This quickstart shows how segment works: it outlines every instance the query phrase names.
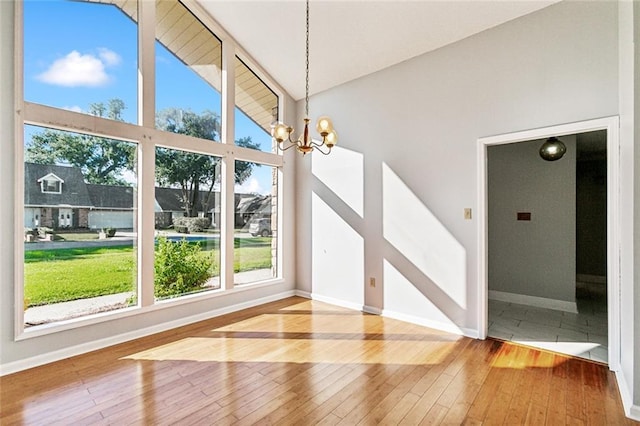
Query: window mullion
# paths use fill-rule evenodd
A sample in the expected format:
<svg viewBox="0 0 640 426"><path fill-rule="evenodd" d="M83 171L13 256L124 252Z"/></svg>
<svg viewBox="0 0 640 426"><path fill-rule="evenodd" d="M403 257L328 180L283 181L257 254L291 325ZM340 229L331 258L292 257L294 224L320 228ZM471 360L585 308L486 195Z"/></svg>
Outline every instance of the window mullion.
<svg viewBox="0 0 640 426"><path fill-rule="evenodd" d="M16 19L14 19L15 26L13 52L11 48L3 49L0 53L0 62L5 66L13 59L15 81L13 82L11 72L6 74L3 88L14 87L14 98L10 99L6 91L0 104L5 112L10 110L4 106L11 105L17 112L15 117L5 113L0 120L4 126L14 120L13 133L7 125L7 132L3 132L5 137L11 135L15 141L14 150L15 160L13 164L13 170L4 169L4 173L14 178L14 207L15 220L14 255L14 299L15 303L14 320L14 331L16 338L24 333L24 266L21 260L24 259L24 244L21 238L24 227L24 130L23 122L24 118L24 73L23 62L24 50L23 3L14 1L14 5L1 5L2 13L9 10L14 9ZM8 159L12 155L11 151L4 151L4 160L2 166L8 164ZM10 26L5 26L2 35L6 35ZM7 319L3 315L2 320Z"/></svg>
<svg viewBox="0 0 640 426"><path fill-rule="evenodd" d="M139 66L138 73L138 124L151 128L155 128L155 25L156 27L155 1L140 1L138 4L139 17L138 28L138 62Z"/></svg>
<svg viewBox="0 0 640 426"><path fill-rule="evenodd" d="M235 48L232 42L223 42L222 47L222 94L221 141L227 145L226 156L222 159L221 182L221 208L223 212L223 225L221 231L221 288L226 290L233 289L234 273L234 235L235 213L235 196L234 192L235 174L235 155L234 151L235 123L234 113L235 107Z"/></svg>
<svg viewBox="0 0 640 426"><path fill-rule="evenodd" d="M143 136L139 143L137 155L139 178L137 229L138 233L138 290L140 306L149 306L154 304L154 247L155 221L155 147L150 132L142 130ZM155 1L139 1L138 6L138 14L139 18L138 27L138 123L145 128L154 129L155 121Z"/></svg>

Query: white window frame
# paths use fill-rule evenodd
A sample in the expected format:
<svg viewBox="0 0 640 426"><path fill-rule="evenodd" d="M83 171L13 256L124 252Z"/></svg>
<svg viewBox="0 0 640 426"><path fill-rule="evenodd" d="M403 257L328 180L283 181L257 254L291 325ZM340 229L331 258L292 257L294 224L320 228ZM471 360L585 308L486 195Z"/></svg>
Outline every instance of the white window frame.
<svg viewBox="0 0 640 426"><path fill-rule="evenodd" d="M137 143L138 191L138 239L137 244L138 306L36 327L24 328L24 262L15 262L15 340L22 340L64 330L76 328L186 303L191 303L241 290L234 287L233 259L234 255L234 169L236 160L247 161L278 168L278 175L277 274L273 279L242 285L242 289L282 283L284 270L282 258L284 235L283 224L284 164L282 152L268 153L234 145L235 77L234 62L237 55L278 97L279 111L283 112L286 93L194 0L182 0L183 4L212 32L221 40L223 53L222 84L221 143L155 130L155 2L138 0L138 108L139 124L126 123L73 112L24 100L23 39L23 7L21 2L16 3L15 29L16 51L19 57L16 61L16 154L15 163L16 175L15 217L22 219L24 207L24 125L33 125ZM155 181L155 149L159 146L220 157L222 162L221 181L221 197L223 217L221 225L221 289L162 301L155 301L153 286ZM23 222L17 218L14 224L16 259L24 259Z"/></svg>
<svg viewBox="0 0 640 426"><path fill-rule="evenodd" d="M45 176L37 180L41 185L41 192L51 194L62 194L62 187L64 180L60 178L53 173L50 173ZM47 185L48 187L48 182L54 182L58 183L58 191L52 191L46 190Z"/></svg>

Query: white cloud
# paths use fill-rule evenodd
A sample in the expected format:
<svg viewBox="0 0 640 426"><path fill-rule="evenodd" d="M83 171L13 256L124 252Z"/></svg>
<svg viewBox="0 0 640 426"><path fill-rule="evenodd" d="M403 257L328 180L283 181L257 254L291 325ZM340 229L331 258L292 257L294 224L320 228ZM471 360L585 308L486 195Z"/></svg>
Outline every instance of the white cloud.
<svg viewBox="0 0 640 426"><path fill-rule="evenodd" d="M106 71L107 67L117 65L120 61L120 56L116 53L108 49L102 48L99 51L99 57L89 54L82 54L74 50L62 58L55 60L48 69L37 77L41 81L51 84L69 87L76 87L80 86L91 87L103 86L109 82L110 78Z"/></svg>
<svg viewBox="0 0 640 426"><path fill-rule="evenodd" d="M106 66L114 66L120 64L121 58L117 53L106 48L98 48L99 56L103 61Z"/></svg>
<svg viewBox="0 0 640 426"><path fill-rule="evenodd" d="M262 188L258 180L254 176L240 185L236 184L235 187L235 193L255 193L264 195L269 193L269 191Z"/></svg>

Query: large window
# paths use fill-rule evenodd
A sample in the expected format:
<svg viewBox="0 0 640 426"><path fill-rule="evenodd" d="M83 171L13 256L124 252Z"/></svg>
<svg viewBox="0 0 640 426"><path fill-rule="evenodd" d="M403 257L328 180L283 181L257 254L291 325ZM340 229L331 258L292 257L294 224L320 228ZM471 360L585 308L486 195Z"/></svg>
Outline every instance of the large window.
<svg viewBox="0 0 640 426"><path fill-rule="evenodd" d="M47 1L24 1L24 100L77 112L133 123L137 122L137 73L138 63L136 10L138 2L131 0L126 2L127 8L121 8L116 4L76 1L51 0Z"/></svg>
<svg viewBox="0 0 640 426"><path fill-rule="evenodd" d="M219 191L220 171L220 158L167 148L156 148L156 182L155 193L156 207L155 212L156 244L154 263L154 286L156 299L172 298L220 288L220 234L218 226L220 222L220 195Z"/></svg>
<svg viewBox="0 0 640 426"><path fill-rule="evenodd" d="M24 143L24 327L30 327L135 305L137 292L137 231L135 226L137 181L136 176L136 145L129 142L67 131L61 131L35 126L25 126ZM54 183L57 191L42 191L42 182Z"/></svg>
<svg viewBox="0 0 640 426"><path fill-rule="evenodd" d="M144 310L155 304L164 305L223 294L237 286L279 279L278 197L282 173L282 156L273 150L269 130L278 113L278 97L247 63L235 57L235 86L225 87L222 77L222 45L208 16L195 13L178 0L137 1L131 0L53 1L24 3L24 76L23 141L24 206L24 242L17 250L24 254L23 279L16 292L24 297L24 306L17 307L16 316L23 329L47 332L59 324L68 327L80 326L85 316L96 322L125 310ZM222 114L221 99L226 92L237 100L233 118ZM235 120L235 140L224 140L220 129ZM234 56L234 43L223 46ZM230 222L235 229L224 229Z"/></svg>
<svg viewBox="0 0 640 426"><path fill-rule="evenodd" d="M155 48L156 80L156 127L162 130L185 134L211 140L219 140L221 101L220 93L222 81L221 77L222 61L220 40L209 30L179 1L159 0L156 3L156 44ZM196 128L197 123L203 126Z"/></svg>
<svg viewBox="0 0 640 426"><path fill-rule="evenodd" d="M243 161L236 161L235 239L234 244L234 283L239 284L245 284L273 278L276 274L277 266L277 221L278 173L277 168ZM243 175L248 176L244 180Z"/></svg>
<svg viewBox="0 0 640 426"><path fill-rule="evenodd" d="M235 98L236 102L235 115L235 122L236 144L253 149L270 152L275 150L270 133L272 123L277 122L278 106L278 98L270 88L242 61L236 56L235 61L236 82L235 87Z"/></svg>

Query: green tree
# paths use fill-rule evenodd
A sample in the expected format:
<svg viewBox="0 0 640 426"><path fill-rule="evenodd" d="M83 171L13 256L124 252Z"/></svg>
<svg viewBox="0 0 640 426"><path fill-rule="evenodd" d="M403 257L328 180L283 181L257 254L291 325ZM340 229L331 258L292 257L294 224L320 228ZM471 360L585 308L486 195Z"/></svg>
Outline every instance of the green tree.
<svg viewBox="0 0 640 426"><path fill-rule="evenodd" d="M135 156L135 145L121 141L90 135L71 133L50 129L46 129L41 132L33 135L26 146L25 159L30 162L42 164L67 164L80 168L87 182L97 184L128 185L123 176L123 172L128 171L132 173ZM122 122L122 112L125 108L124 102L119 99L110 99L106 105L102 103L95 103L90 105L89 114Z"/></svg>
<svg viewBox="0 0 640 426"><path fill-rule="evenodd" d="M160 185L170 187L177 186L181 189L184 212L189 216L193 217L198 215L198 209L206 210L219 176L220 159L216 157L163 148L159 148L156 152L156 179ZM159 112L156 118L156 127L167 131L214 141L219 134L220 124L218 115L214 112L206 111L199 115L187 110L169 108ZM237 162L235 170L235 182L241 184L252 174L253 169L258 164L245 162ZM254 149L258 149L260 145L253 143L250 136L236 140L236 145Z"/></svg>
<svg viewBox="0 0 640 426"><path fill-rule="evenodd" d="M101 184L128 185L122 175L126 172L134 173L135 145L130 143L96 136L79 134L47 129L33 135L26 148L25 156L27 161L43 164L67 164L80 168L88 183ZM178 187L182 190L182 196L184 211L189 216L197 216L199 210L208 205L219 174L219 158L163 148L158 148L156 155L156 179L161 186ZM166 131L215 141L220 133L220 120L215 112L205 111L201 114L177 108L167 108L156 115L156 128ZM123 122L122 113L126 106L121 99L111 99L106 104L101 102L91 104L88 112L93 115ZM257 163L237 162L235 170L235 180L239 185L248 179ZM260 146L253 142L250 136L236 140L236 145L257 150Z"/></svg>

